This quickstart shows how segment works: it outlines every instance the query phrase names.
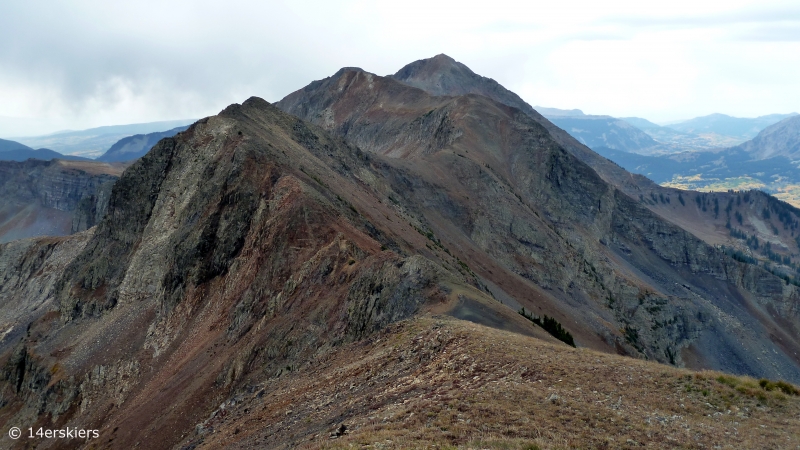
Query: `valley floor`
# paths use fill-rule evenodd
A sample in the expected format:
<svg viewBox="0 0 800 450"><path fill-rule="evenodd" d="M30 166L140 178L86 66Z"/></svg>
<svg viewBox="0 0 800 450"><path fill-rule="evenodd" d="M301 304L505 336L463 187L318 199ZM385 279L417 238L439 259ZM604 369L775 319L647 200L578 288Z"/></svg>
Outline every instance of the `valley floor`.
<svg viewBox="0 0 800 450"><path fill-rule="evenodd" d="M395 324L366 341L346 345L300 367L288 368L228 401L178 447L203 449L224 448L465 448L486 449L637 448L800 448L800 394L794 386L708 372L693 372L654 363L565 346L446 317L429 315Z"/></svg>

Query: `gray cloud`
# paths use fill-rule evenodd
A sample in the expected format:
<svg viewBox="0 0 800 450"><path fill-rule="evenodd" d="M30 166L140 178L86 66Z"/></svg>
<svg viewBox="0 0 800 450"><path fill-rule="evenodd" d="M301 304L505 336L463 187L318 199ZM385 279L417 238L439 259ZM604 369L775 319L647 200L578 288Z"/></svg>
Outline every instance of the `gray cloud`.
<svg viewBox="0 0 800 450"><path fill-rule="evenodd" d="M97 4L52 2L46 9L31 3L11 3L0 8L0 79L49 93L52 97L33 113L93 116L94 110L112 109L118 105L133 101L135 108L145 108L170 117L184 117L191 112L213 113L244 95L257 94L277 99L308 82L309 74L332 73L335 69L322 54L327 44L309 38L314 32L301 25L300 18L280 7L256 6L233 2L222 8L211 2L201 3L186 1L167 8L155 3L137 8L126 7L119 11L99 8ZM1 115L10 115L8 111L0 111Z"/></svg>
<svg viewBox="0 0 800 450"><path fill-rule="evenodd" d="M602 61L638 57L630 46L615 48L652 29L723 27L732 37L757 42L796 42L795 26L800 22L800 8L786 7L702 16L659 18L652 15L610 19L597 8L532 8L527 2L481 9L460 2L428 8L425 1L392 6L354 0L339 2L172 1L100 2L84 0L49 2L6 0L0 3L0 122L0 137L115 124L187 118L214 114L227 105L257 94L272 102L316 79L324 78L344 66L358 66L379 74L392 73L408 62L444 52L525 96L532 105L548 98L552 106L572 106L611 114L622 102L602 103L596 92L611 81L598 78L587 84L584 76L566 80L555 63L566 50L578 60L593 60L598 48L584 45L605 42L602 51L615 52ZM717 109L713 88L721 79L698 79L689 105L643 105L637 112L675 116L692 115L691 111ZM791 92L758 92L759 104L741 104L756 114L784 111ZM575 26L571 14L586 9L594 13ZM721 52L697 57L708 66L723 56ZM749 86L730 79L727 86L745 93ZM784 58L773 62L791 73L795 66ZM557 94L570 95L570 105L556 105ZM676 64L691 62L676 51L670 54ZM661 44L649 42L640 47L660 52ZM569 69L596 72L595 67L576 66ZM691 73L736 73L702 69ZM730 99L731 91L715 95ZM765 73L762 85L771 84Z"/></svg>

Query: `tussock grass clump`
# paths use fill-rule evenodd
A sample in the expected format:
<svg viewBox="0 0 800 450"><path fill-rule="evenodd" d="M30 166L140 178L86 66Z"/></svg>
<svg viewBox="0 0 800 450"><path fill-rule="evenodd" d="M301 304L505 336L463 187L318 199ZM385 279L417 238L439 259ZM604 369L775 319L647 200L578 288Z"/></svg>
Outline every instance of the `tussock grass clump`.
<svg viewBox="0 0 800 450"><path fill-rule="evenodd" d="M779 390L788 395L800 396L800 389L799 389L791 384L781 380L781 381L774 382L767 379L762 379L758 381L760 387L767 391Z"/></svg>
<svg viewBox="0 0 800 450"><path fill-rule="evenodd" d="M727 375L720 375L715 379L720 383L730 387L742 394L754 397L763 397L763 391L771 392L774 391L780 391L787 395L800 396L800 389L790 383L783 381L772 381L765 378L760 379L757 383L752 379L745 377L739 377Z"/></svg>

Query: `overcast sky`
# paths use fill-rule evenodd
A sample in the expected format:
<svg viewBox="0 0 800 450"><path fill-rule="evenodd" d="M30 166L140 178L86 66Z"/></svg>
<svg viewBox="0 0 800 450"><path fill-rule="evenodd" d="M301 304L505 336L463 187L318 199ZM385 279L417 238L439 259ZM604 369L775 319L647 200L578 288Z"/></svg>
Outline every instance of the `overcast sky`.
<svg viewBox="0 0 800 450"><path fill-rule="evenodd" d="M108 125L204 117L255 94L272 102L345 66L357 66L380 75L393 73L409 62L445 52L483 76L492 77L531 104L619 116L640 116L660 123L719 112L741 117L800 111L800 1L745 0L707 1L633 1L466 2L422 1L385 2L382 7L373 1L319 2L207 1L71 1L1 0L0 17L0 138Z"/></svg>

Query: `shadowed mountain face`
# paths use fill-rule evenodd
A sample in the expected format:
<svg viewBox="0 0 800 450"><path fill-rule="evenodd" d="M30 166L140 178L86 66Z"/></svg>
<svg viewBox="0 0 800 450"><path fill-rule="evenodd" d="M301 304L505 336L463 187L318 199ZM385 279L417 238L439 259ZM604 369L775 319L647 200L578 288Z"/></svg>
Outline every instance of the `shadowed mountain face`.
<svg viewBox="0 0 800 450"><path fill-rule="evenodd" d="M649 211L645 201L627 196L561 147L542 126L520 111L478 95L452 97L432 96L398 81L349 68L296 92L277 103L279 107L336 133L367 151L395 159L390 163L417 175L422 181L404 183L407 206L423 215L435 235L486 282L497 297L510 298L527 310L540 311L574 325L571 330L582 345L646 356L661 361L749 372L761 364L751 355L775 348L783 376L798 378L797 287L784 288L782 280L757 267L739 263ZM783 336L777 344L768 337L777 330ZM695 208L672 200L670 208ZM736 331L725 323L732 316L737 324ZM740 331L749 334L742 346ZM780 350L788 342L792 350ZM783 313L769 312L777 306Z"/></svg>
<svg viewBox="0 0 800 450"><path fill-rule="evenodd" d="M183 131L189 126L182 126L164 132L160 132L145 134L139 134L127 137L120 140L113 145L101 156L97 158L98 161L111 162L116 162L131 161L139 158L145 154L159 141L164 138L173 136L179 132Z"/></svg>
<svg viewBox="0 0 800 450"><path fill-rule="evenodd" d="M58 236L78 232L94 226L104 215L113 183L122 172L123 167L94 162L54 160L50 161L28 160L24 162L0 161L0 243L18 239L45 235Z"/></svg>

